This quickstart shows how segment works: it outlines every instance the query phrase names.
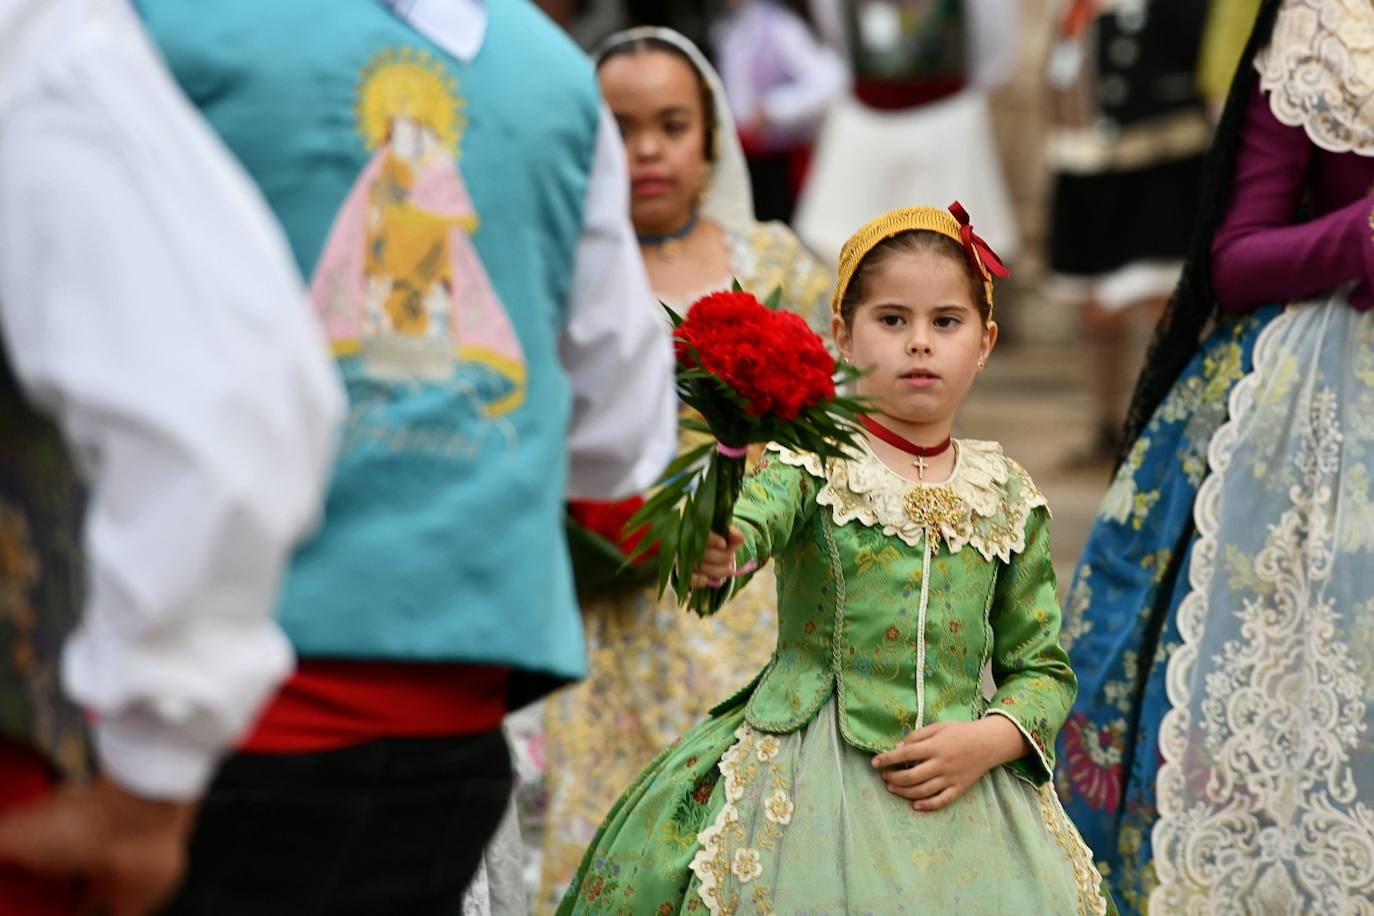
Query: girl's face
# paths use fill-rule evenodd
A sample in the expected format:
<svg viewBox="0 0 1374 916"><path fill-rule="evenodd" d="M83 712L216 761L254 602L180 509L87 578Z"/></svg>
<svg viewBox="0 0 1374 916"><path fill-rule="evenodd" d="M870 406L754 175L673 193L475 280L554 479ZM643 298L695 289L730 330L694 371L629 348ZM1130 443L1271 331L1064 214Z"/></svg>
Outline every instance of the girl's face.
<svg viewBox="0 0 1374 916"><path fill-rule="evenodd" d="M952 423L955 413L996 342L996 323L983 324L969 290L968 278L962 266L941 255L927 251L890 253L867 277L865 298L855 308L849 328L836 316L832 330L841 355L867 374L858 382L859 393L872 398L876 406L885 416L911 425L945 427Z"/></svg>
<svg viewBox="0 0 1374 916"><path fill-rule="evenodd" d="M705 124L698 79L692 68L677 56L658 49L610 57L600 68L599 79L603 95L618 123L627 151L631 185L631 218L639 234L661 234L675 231L687 222L703 186L708 165L704 153Z"/></svg>

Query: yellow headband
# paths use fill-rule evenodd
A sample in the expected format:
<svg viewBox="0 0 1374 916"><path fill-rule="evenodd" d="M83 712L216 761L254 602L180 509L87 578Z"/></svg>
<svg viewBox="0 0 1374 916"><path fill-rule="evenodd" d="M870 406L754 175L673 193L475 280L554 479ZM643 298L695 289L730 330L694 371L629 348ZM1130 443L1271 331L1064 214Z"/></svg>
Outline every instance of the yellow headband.
<svg viewBox="0 0 1374 916"><path fill-rule="evenodd" d="M843 299L860 263L880 243L903 232L918 230L930 231L949 237L963 246L983 281L989 308L989 321L992 315L993 293L992 275L1007 276L1006 268L981 238L972 233L967 214L957 202L948 210L929 207L904 208L888 212L863 226L847 241L841 250L836 288L832 301L832 313L839 316Z"/></svg>

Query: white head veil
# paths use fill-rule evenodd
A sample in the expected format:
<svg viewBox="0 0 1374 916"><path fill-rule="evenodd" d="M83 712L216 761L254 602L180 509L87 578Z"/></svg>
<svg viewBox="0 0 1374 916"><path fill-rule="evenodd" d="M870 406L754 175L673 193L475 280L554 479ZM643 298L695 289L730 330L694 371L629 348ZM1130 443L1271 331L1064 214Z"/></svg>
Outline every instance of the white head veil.
<svg viewBox="0 0 1374 916"><path fill-rule="evenodd" d="M594 56L599 64L610 49L645 39L655 39L681 50L704 78L713 99L714 133L714 160L711 179L702 204L702 214L729 232L742 235L749 233L756 223L747 165L721 81L715 70L696 45L680 33L668 28L644 26L621 31L610 36L599 45Z"/></svg>

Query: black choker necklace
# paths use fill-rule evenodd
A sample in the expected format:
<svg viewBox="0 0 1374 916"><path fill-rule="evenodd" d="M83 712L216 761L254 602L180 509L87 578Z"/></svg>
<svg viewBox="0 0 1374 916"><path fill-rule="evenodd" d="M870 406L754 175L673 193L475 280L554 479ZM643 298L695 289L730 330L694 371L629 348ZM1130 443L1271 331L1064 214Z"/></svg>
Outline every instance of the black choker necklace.
<svg viewBox="0 0 1374 916"><path fill-rule="evenodd" d="M642 247L650 247L659 248L663 256L670 258L676 257L680 253L683 239L695 229L699 221L699 211L694 210L685 225L675 232L664 234L637 234L637 240Z"/></svg>

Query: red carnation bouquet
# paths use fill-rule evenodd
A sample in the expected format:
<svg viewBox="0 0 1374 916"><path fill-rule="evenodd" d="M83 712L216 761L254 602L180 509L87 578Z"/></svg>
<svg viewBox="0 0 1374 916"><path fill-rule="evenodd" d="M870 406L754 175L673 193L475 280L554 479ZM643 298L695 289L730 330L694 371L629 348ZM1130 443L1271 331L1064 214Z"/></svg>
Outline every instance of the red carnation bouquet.
<svg viewBox="0 0 1374 916"><path fill-rule="evenodd" d="M836 458L862 434L857 419L868 410L860 399L839 394L837 389L858 374L849 366L838 366L822 341L798 315L776 309L781 291L776 290L764 304L736 284L734 291L709 294L693 304L685 319L669 309L677 358L677 390L681 401L701 417L685 416L682 427L708 434L715 440L686 451L665 471L658 490L627 523L627 530L647 528L629 562L637 560L655 546L659 547L659 592L671 582L681 600L701 615L717 611L725 595L721 586L691 591L685 586L704 555L709 532L726 533L744 480L747 449L751 444L775 442L794 449L813 452L825 460Z"/></svg>

